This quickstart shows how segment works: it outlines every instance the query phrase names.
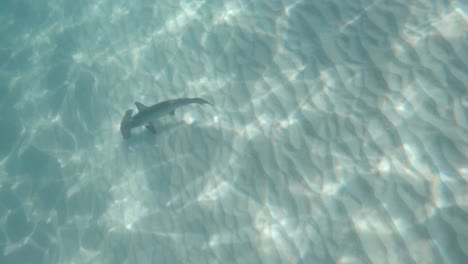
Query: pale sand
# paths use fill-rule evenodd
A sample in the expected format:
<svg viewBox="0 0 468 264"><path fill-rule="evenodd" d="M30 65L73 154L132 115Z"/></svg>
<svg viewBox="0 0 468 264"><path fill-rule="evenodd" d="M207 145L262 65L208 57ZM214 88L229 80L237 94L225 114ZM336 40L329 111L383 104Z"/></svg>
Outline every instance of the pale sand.
<svg viewBox="0 0 468 264"><path fill-rule="evenodd" d="M8 88L0 93L2 109L0 167L0 263L185 263L462 263L468 260L468 128L467 9L460 4L430 6L426 1L255 1L134 1L102 1L65 7L50 1L50 7L30 6L31 15L37 13L34 31L21 28L15 33L1 25L0 32L12 35L1 50L0 78ZM132 139L124 141L119 132L119 123L126 109L134 109L134 101L150 104L179 97L202 97L215 107L187 106L176 111L176 115L156 121L157 136L137 128ZM2 25L17 25L19 17L1 16Z"/></svg>

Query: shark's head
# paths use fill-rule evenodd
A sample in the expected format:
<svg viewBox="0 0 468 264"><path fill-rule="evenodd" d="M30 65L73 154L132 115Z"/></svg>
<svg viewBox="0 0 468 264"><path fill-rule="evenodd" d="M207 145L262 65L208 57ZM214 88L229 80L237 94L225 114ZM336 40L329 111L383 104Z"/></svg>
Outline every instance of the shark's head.
<svg viewBox="0 0 468 264"><path fill-rule="evenodd" d="M131 134L131 126L132 116L133 110L127 110L121 122L120 126L120 130L122 135L124 139L126 139L130 138Z"/></svg>

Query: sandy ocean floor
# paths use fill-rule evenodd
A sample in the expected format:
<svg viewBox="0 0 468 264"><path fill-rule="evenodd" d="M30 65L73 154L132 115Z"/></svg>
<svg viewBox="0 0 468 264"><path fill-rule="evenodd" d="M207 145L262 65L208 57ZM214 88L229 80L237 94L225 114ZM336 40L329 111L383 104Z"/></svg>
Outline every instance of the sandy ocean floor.
<svg viewBox="0 0 468 264"><path fill-rule="evenodd" d="M216 0L137 0L59 1L3 0L0 11L0 251L0 263L293 263L468 263L468 5L462 1L416 0L402 1ZM118 128L125 112L137 101L149 105L180 97L200 97L214 106L188 105L154 122L157 132L154 136L143 128L134 128L130 139L124 140Z"/></svg>

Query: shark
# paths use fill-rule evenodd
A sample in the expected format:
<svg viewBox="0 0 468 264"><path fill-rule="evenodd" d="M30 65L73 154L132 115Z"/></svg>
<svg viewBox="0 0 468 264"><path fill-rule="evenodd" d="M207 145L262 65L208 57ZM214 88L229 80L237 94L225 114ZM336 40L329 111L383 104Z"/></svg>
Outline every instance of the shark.
<svg viewBox="0 0 468 264"><path fill-rule="evenodd" d="M131 129L134 128L143 126L149 131L154 134L157 132L152 122L153 121L167 115L175 115L175 110L180 107L185 106L191 104L199 104L203 106L212 104L201 98L180 98L178 99L168 100L149 106L147 106L139 102L135 102L135 105L138 110L137 114L133 115L133 110L130 109L126 111L120 125L120 131L124 139L127 139L131 137Z"/></svg>

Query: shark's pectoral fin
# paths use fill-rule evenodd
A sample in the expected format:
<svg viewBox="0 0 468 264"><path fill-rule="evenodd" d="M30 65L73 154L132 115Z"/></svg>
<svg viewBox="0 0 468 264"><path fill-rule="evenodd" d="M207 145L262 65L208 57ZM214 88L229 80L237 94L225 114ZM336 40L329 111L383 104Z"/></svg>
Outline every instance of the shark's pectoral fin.
<svg viewBox="0 0 468 264"><path fill-rule="evenodd" d="M149 131L154 134L156 134L156 130L153 124L152 123L148 123L143 126Z"/></svg>
<svg viewBox="0 0 468 264"><path fill-rule="evenodd" d="M147 108L149 107L139 102L135 102L135 105L140 113L142 111Z"/></svg>
<svg viewBox="0 0 468 264"><path fill-rule="evenodd" d="M171 110L173 111L169 112L170 115L175 116L175 110Z"/></svg>

